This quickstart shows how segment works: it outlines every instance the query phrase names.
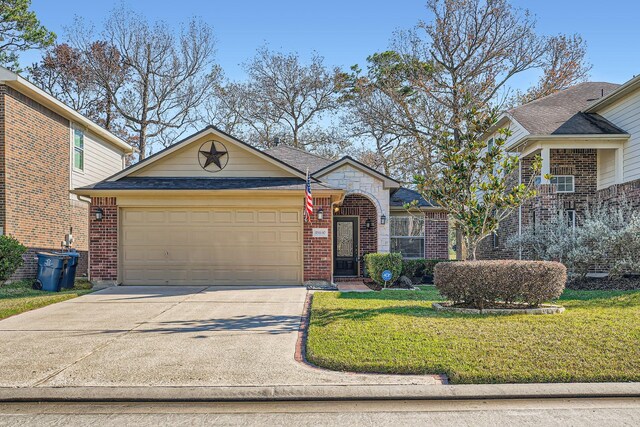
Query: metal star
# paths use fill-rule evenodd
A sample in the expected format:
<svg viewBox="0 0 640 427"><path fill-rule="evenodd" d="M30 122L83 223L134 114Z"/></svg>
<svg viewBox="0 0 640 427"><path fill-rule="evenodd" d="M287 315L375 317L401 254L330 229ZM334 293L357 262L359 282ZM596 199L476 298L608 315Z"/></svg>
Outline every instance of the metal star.
<svg viewBox="0 0 640 427"><path fill-rule="evenodd" d="M228 154L227 151L218 151L215 146L215 142L212 141L209 151L201 150L200 149L199 153L205 156L206 160L203 168L207 168L212 163L216 165L220 170L222 167L220 160L221 157Z"/></svg>

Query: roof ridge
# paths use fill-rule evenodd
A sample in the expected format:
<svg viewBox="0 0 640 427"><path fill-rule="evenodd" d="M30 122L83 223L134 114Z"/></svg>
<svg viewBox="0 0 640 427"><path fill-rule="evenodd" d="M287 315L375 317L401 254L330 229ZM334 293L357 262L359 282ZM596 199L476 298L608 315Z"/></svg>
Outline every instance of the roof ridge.
<svg viewBox="0 0 640 427"><path fill-rule="evenodd" d="M617 83L607 82L595 82L588 81L584 82L581 82L564 89L557 91L553 93L537 99L521 105L506 111L510 113L523 107L538 103L544 100L547 100L565 93L570 90L574 89L580 86L587 84L603 84L614 85L619 87L621 85Z"/></svg>
<svg viewBox="0 0 640 427"><path fill-rule="evenodd" d="M301 152L305 154L313 156L323 160L329 161L333 161L333 160L305 150L300 148L294 147L285 143L284 144L273 147L263 151L268 151L275 148L282 147L283 147Z"/></svg>

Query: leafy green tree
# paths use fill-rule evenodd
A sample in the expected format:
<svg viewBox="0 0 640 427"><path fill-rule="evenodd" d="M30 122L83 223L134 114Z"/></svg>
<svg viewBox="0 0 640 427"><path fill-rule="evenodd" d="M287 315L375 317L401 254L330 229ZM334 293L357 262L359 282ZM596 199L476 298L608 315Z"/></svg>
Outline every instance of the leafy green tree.
<svg viewBox="0 0 640 427"><path fill-rule="evenodd" d="M467 258L476 259L476 250L479 242L498 229L500 222L506 218L518 207L537 194L534 185L534 180L541 168L541 159L538 155L532 163L532 179L525 184L518 179L519 157L506 152L504 145L511 132L507 129L498 129L490 145L485 135L496 121L498 113L494 110L483 110L471 109L464 116L456 136L449 128L442 128L434 143L440 155L439 162L434 167L434 173L430 175L417 175L415 179L419 189L425 198L433 200L448 211L454 225L461 231Z"/></svg>
<svg viewBox="0 0 640 427"><path fill-rule="evenodd" d="M19 66L18 61L18 56L20 52L32 49L41 49L52 45L55 41L56 35L44 27L37 18L35 12L28 9L31 5L31 0L0 0L0 63L12 69L17 70Z"/></svg>

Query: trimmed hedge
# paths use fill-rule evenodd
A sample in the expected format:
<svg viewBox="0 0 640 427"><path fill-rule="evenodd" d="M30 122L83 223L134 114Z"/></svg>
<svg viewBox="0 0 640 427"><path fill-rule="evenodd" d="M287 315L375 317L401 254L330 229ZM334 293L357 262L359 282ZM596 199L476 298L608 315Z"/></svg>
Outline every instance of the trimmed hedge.
<svg viewBox="0 0 640 427"><path fill-rule="evenodd" d="M415 283L432 283L434 269L437 264L443 262L449 262L452 260L432 259L427 259L419 258L417 259L409 259L403 260L402 267L402 271L401 275L406 276L411 279Z"/></svg>
<svg viewBox="0 0 640 427"><path fill-rule="evenodd" d="M392 274L392 278L387 283L387 285L393 285L398 280L402 273L403 260L401 253L371 253L365 255L364 258L367 270L371 278L378 284L384 288L386 282L382 279L381 275L384 270L390 270Z"/></svg>
<svg viewBox="0 0 640 427"><path fill-rule="evenodd" d="M435 285L442 295L456 304L469 305L481 310L486 308L504 303L509 304L518 303L534 306L559 297L564 289L567 277L566 267L559 262L507 260L503 261L469 261L450 263L438 263L435 268Z"/></svg>
<svg viewBox="0 0 640 427"><path fill-rule="evenodd" d="M0 238L0 286L12 276L18 268L22 266L24 262L23 255L28 249L16 239L7 235L2 235Z"/></svg>

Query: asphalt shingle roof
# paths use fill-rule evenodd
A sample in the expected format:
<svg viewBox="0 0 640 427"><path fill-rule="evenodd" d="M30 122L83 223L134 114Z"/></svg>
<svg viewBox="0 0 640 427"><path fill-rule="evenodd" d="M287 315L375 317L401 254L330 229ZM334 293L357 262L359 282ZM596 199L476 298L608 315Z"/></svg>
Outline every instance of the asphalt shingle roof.
<svg viewBox="0 0 640 427"><path fill-rule="evenodd" d="M414 190L405 187L401 187L394 192L390 195L390 207L403 207L405 204L413 202L414 200L418 200L418 207L437 207L438 205L431 201L424 199L420 193Z"/></svg>
<svg viewBox="0 0 640 427"><path fill-rule="evenodd" d="M624 134L625 132L598 114L581 112L592 103L614 91L620 85L606 82L585 82L513 109L508 112L517 121L530 133L534 135L592 134Z"/></svg>
<svg viewBox="0 0 640 427"><path fill-rule="evenodd" d="M233 190L237 189L256 190L278 189L289 190L303 190L305 186L305 180L300 178L273 178L269 177L259 178L229 178L163 177L126 177L116 181L104 181L80 189L109 190ZM317 182L312 184L312 189L332 189L329 185Z"/></svg>
<svg viewBox="0 0 640 427"><path fill-rule="evenodd" d="M335 161L286 145L282 144L265 150L264 151L265 153L282 161L304 172L305 172L308 167L310 173L313 173L328 166Z"/></svg>

